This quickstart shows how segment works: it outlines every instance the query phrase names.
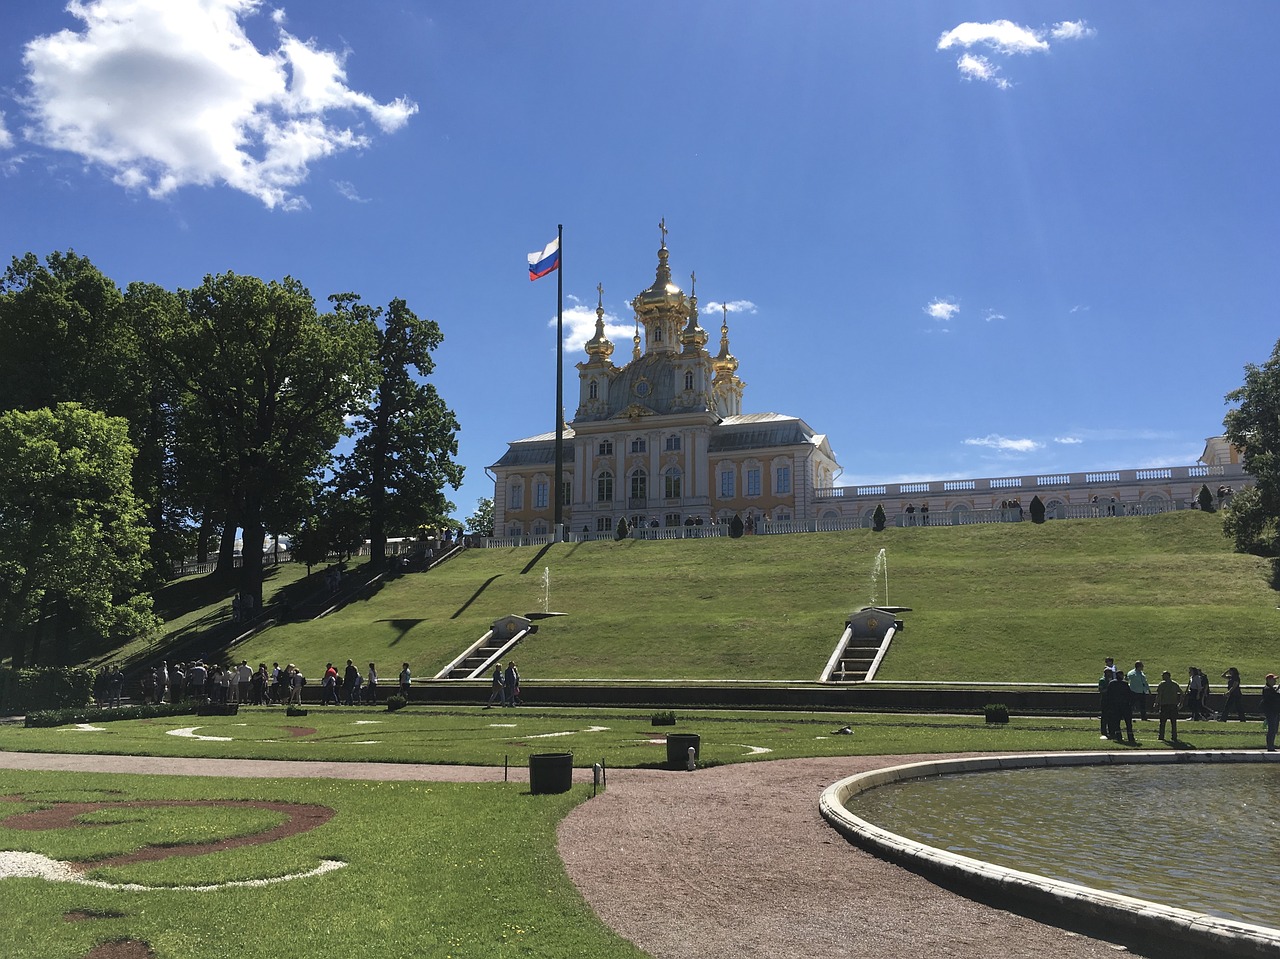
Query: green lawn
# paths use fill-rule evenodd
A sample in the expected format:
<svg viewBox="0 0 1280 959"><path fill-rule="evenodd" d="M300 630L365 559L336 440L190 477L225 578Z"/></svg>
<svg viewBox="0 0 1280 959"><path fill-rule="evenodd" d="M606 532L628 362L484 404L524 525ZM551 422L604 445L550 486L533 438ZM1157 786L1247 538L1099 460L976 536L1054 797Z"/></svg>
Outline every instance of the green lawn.
<svg viewBox="0 0 1280 959"><path fill-rule="evenodd" d="M675 727L653 727L649 710L514 709L411 707L400 711L311 708L307 717L285 717L281 709L247 708L235 717L180 717L100 723L100 732L67 727L47 729L0 726L0 750L174 756L460 764L525 767L530 754L569 751L580 768L602 761L608 768L658 766L665 762L665 732L699 733L702 763L715 764L813 756L870 755L923 752L1127 749L1117 744L1098 743L1097 719L1014 717L1009 726L988 726L981 716L850 715L824 712L678 711ZM1248 748L1262 746L1260 723L1181 723L1184 744L1194 748ZM1144 748L1160 748L1154 723L1135 724ZM847 724L852 735L834 734Z"/></svg>
<svg viewBox="0 0 1280 959"><path fill-rule="evenodd" d="M106 889L41 878L0 878L0 954L9 959L82 959L96 944L122 940L145 942L163 959L274 959L283 956L582 957L633 959L645 955L596 920L567 877L555 849L555 824L588 792L530 797L525 786L497 784L379 783L328 780L222 781L204 778L0 771L0 850L32 852L61 861L99 861L147 846L166 846L248 834L276 825L285 817L242 805L245 800L323 805L334 811L329 822L295 836L230 850L91 869L86 877L107 883L145 885L144 890ZM17 829L8 824L14 815L65 801L103 803L80 828ZM327 873L256 887L238 886L200 892L162 887L239 882L311 872L327 859L344 865ZM121 808L123 800L190 800L214 801L212 806Z"/></svg>
<svg viewBox="0 0 1280 959"><path fill-rule="evenodd" d="M540 631L521 646L517 656L525 679L811 680L818 674L838 639L847 613L873 600L871 572L879 548L887 551L890 604L913 607L878 677L887 680L1011 680L1027 683L1095 680L1104 654L1185 675L1187 665L1198 664L1214 674L1234 663L1252 683L1274 669L1269 640L1280 615L1267 561L1233 553L1215 515L1189 511L1146 518L887 530L688 541L561 544L545 549L473 550L427 574L410 574L321 621L289 624L266 632L242 650L252 662L294 661L313 672L327 661L377 661L385 674L409 660L418 678L435 674L502 615L543 609L542 570L550 569L550 609L568 614L541 622ZM883 580L873 599L884 603Z"/></svg>

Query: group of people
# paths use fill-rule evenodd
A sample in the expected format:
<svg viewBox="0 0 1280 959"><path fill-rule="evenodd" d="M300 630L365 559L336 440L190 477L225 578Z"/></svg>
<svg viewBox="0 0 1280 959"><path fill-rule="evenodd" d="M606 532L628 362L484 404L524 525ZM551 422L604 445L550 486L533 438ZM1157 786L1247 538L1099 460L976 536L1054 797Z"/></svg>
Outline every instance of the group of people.
<svg viewBox="0 0 1280 959"><path fill-rule="evenodd" d="M1173 743L1179 742L1177 725L1181 710L1188 710L1191 720L1215 720L1226 723L1233 710L1241 723L1246 721L1239 669L1231 667L1221 674L1227 686L1221 709L1214 711L1210 704L1210 685L1207 674L1200 667L1190 666L1188 670L1188 681L1185 689L1172 679L1170 670L1163 671L1161 681L1154 689L1159 725L1159 740L1165 741L1167 726ZM1135 742L1133 730L1134 706L1138 708L1141 720L1146 722L1148 699L1153 691L1141 661L1135 661L1133 670L1126 671L1116 666L1113 657L1106 657L1103 673L1098 685L1101 698L1100 738L1120 741L1122 725L1129 742ZM1275 674L1267 674L1262 692L1261 706L1266 728L1266 749L1275 751L1275 740L1280 721L1280 692Z"/></svg>
<svg viewBox="0 0 1280 959"><path fill-rule="evenodd" d="M348 659L344 671L341 676L332 662L327 663L321 682L321 705L344 705L376 704L377 698L378 676L375 663L369 662L366 674L362 675L360 668L356 667L351 659ZM407 662L403 669L408 670Z"/></svg>
<svg viewBox="0 0 1280 959"><path fill-rule="evenodd" d="M520 698L520 679L518 670L514 661L507 663L505 670L501 663L495 664L491 682L491 693L487 703L484 708L492 708L496 703L502 706L514 706L523 704Z"/></svg>

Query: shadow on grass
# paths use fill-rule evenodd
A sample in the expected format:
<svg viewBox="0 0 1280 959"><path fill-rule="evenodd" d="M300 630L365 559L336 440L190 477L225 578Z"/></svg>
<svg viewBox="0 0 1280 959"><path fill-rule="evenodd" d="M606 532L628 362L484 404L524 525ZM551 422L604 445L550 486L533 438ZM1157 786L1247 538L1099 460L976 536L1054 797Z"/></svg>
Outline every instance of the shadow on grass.
<svg viewBox="0 0 1280 959"><path fill-rule="evenodd" d="M531 571L547 553L553 545L548 543L544 545L526 565L522 570L520 575L524 575Z"/></svg>
<svg viewBox="0 0 1280 959"><path fill-rule="evenodd" d="M391 642L393 646L400 642L411 629L428 620L421 618L409 619L386 619L376 620L380 623L389 623L398 633Z"/></svg>
<svg viewBox="0 0 1280 959"><path fill-rule="evenodd" d="M499 578L504 574L495 574L483 583L467 601L452 614L451 619L456 619L470 607L497 578Z"/></svg>

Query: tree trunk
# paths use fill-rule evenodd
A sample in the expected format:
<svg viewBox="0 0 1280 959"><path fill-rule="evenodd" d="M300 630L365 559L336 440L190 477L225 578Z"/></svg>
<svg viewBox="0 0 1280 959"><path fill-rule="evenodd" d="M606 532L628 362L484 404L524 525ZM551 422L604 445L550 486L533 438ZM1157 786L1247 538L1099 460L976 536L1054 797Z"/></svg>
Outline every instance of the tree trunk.
<svg viewBox="0 0 1280 959"><path fill-rule="evenodd" d="M221 534L217 564L213 574L215 578L229 582L234 580L236 574L234 550L237 525L229 510L225 515L224 523Z"/></svg>
<svg viewBox="0 0 1280 959"><path fill-rule="evenodd" d="M197 531L196 552L196 559L199 564L208 561L209 542L212 535L214 520L212 505L207 499L202 507L200 514L200 524Z"/></svg>

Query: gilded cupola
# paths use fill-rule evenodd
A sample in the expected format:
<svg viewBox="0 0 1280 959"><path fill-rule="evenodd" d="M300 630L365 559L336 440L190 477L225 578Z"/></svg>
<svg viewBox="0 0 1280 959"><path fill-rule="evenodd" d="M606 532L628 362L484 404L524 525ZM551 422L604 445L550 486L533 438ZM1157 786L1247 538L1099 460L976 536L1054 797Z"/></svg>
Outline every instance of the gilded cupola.
<svg viewBox="0 0 1280 959"><path fill-rule="evenodd" d="M705 346L709 338L707 332L701 328L698 322L698 312L696 290L696 273L691 273L691 287L689 299L688 322L681 335L685 353L697 353Z"/></svg>
<svg viewBox="0 0 1280 959"><path fill-rule="evenodd" d="M597 284L598 302L596 312L596 321L595 334L585 345L584 349L593 362L597 361L604 362L608 361L614 350L614 344L606 338L604 330L604 311L602 303L603 289L602 284Z"/></svg>

